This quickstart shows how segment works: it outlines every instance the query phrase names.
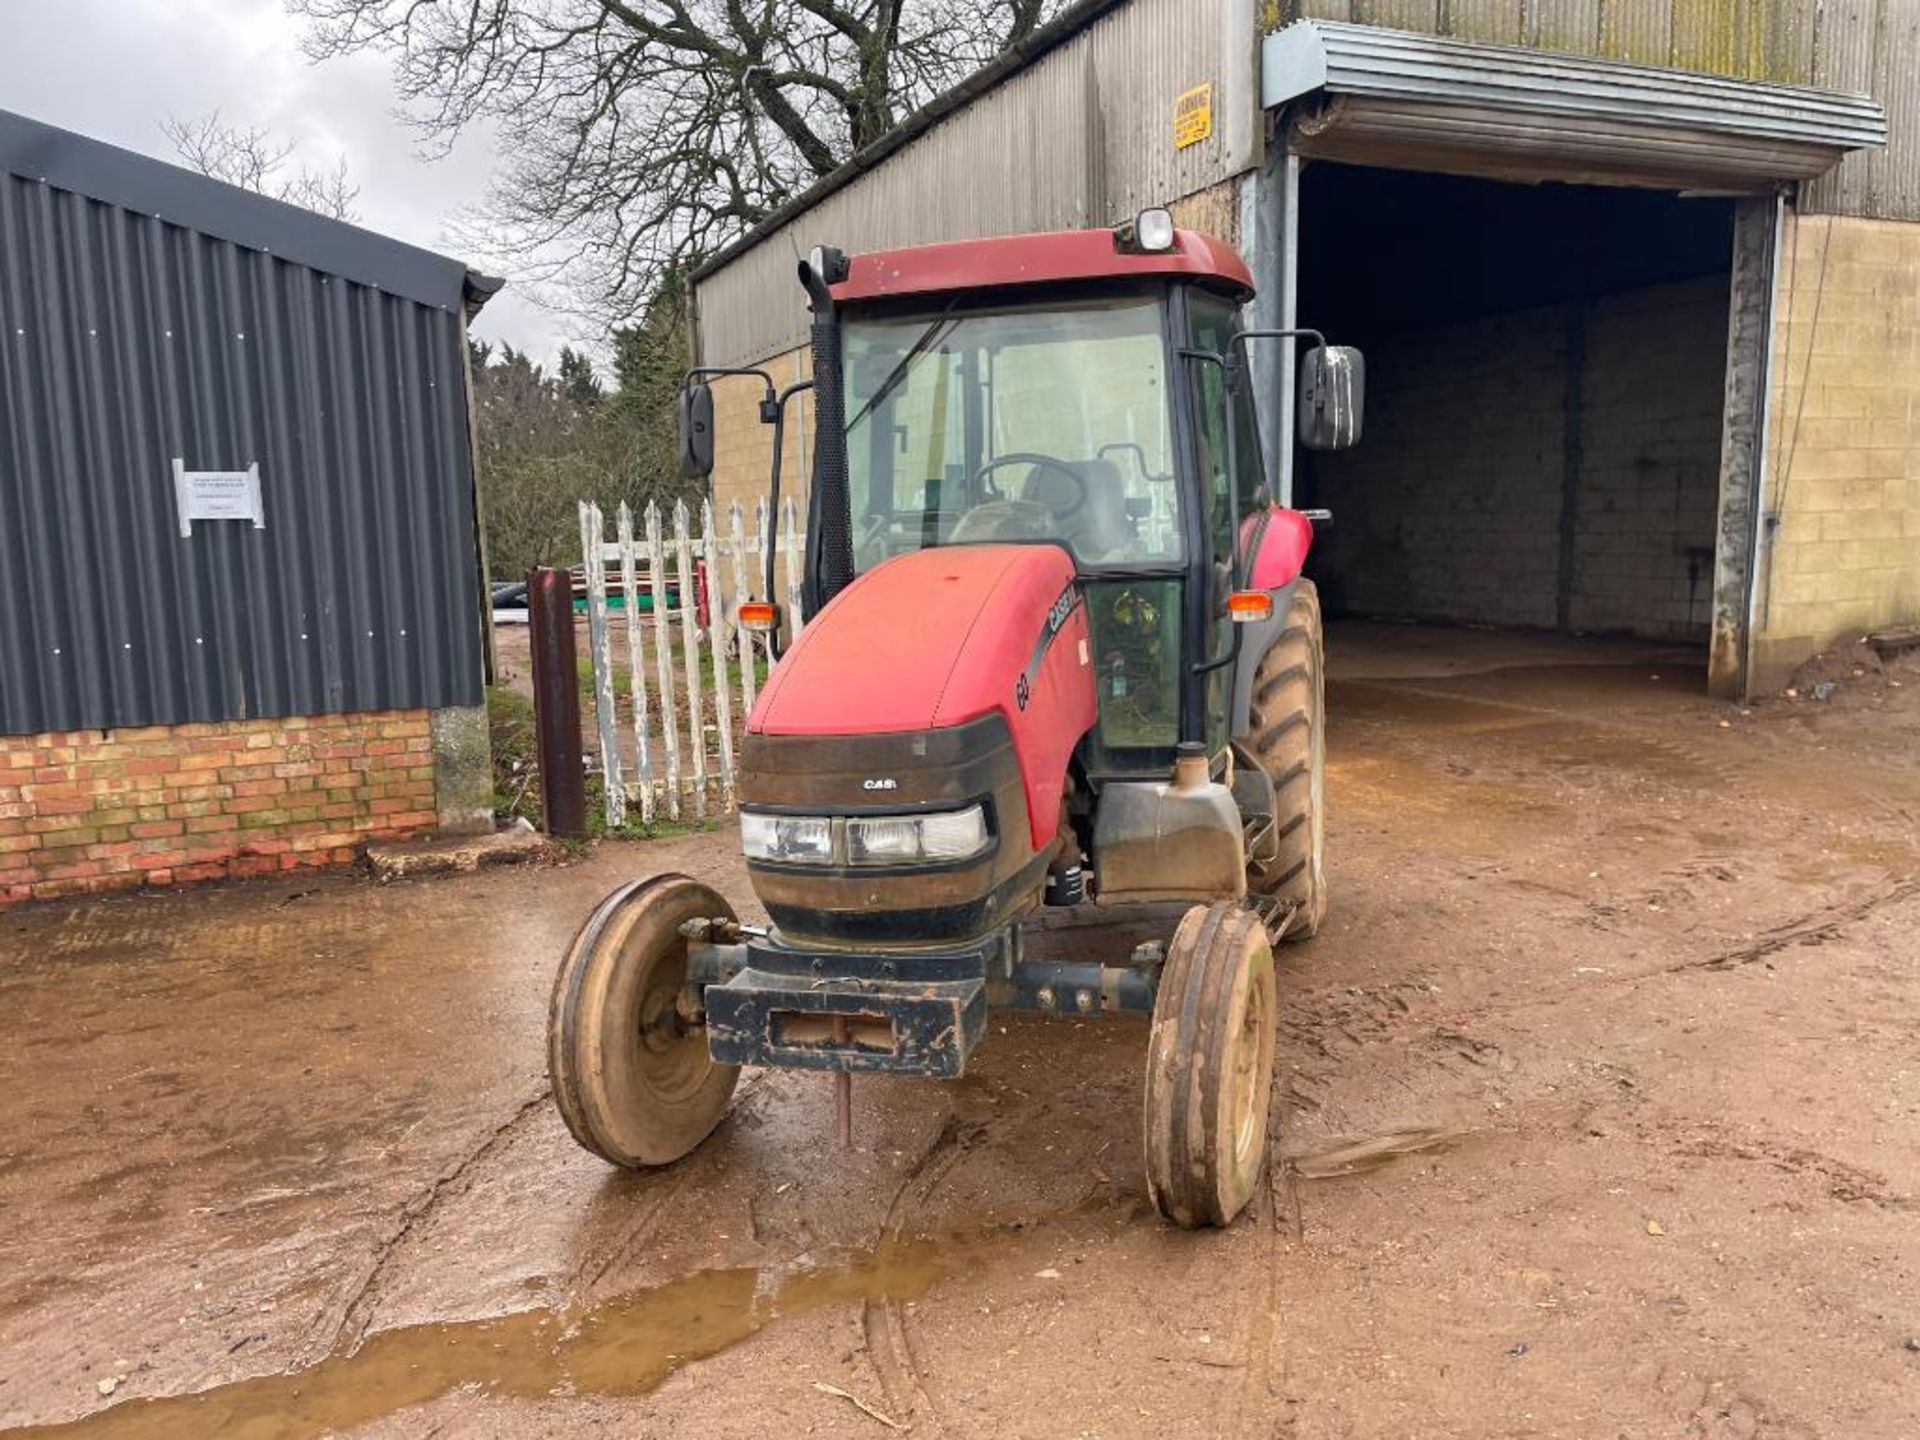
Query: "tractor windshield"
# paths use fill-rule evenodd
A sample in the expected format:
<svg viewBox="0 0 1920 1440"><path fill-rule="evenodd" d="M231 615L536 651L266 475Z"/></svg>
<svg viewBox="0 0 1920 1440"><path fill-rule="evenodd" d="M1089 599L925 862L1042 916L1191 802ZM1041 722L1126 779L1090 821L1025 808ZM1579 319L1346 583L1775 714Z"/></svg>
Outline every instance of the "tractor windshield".
<svg viewBox="0 0 1920 1440"><path fill-rule="evenodd" d="M865 570L902 551L969 542L1059 540L1071 549L1081 569L1167 565L1183 558L1172 461L1163 303L1156 297L1127 297L1023 308L957 309L902 318L849 318L844 330L850 493L856 569Z"/></svg>

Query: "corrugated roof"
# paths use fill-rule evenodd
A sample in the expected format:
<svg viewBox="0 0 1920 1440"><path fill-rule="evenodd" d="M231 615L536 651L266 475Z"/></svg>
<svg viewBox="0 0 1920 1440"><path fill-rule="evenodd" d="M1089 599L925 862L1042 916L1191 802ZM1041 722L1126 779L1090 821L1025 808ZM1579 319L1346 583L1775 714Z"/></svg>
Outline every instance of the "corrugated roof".
<svg viewBox="0 0 1920 1440"><path fill-rule="evenodd" d="M1302 21L1266 37L1262 57L1262 102L1271 108L1315 91L1387 101L1510 108L1540 115L1595 118L1653 129L1689 129L1843 150L1885 145L1889 128L1883 108L1866 94L1754 81L1600 58L1470 41L1329 21Z"/></svg>
<svg viewBox="0 0 1920 1440"><path fill-rule="evenodd" d="M212 179L183 168L0 109L0 172L86 197L441 309L477 308L501 283L469 270L465 263L329 217Z"/></svg>

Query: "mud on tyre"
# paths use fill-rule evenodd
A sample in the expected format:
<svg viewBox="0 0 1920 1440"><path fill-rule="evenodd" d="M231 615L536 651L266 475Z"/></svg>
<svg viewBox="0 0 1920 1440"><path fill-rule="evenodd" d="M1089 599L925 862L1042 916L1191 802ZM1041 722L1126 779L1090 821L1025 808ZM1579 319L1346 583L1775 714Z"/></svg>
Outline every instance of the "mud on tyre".
<svg viewBox="0 0 1920 1440"><path fill-rule="evenodd" d="M1171 1222L1187 1228L1227 1225L1251 1199L1264 1172L1276 1033L1276 987L1272 951L1260 915L1241 904L1220 902L1187 910L1169 947L1157 995L1150 1034L1144 1098L1144 1142L1149 1189L1157 1209Z"/></svg>
<svg viewBox="0 0 1920 1440"><path fill-rule="evenodd" d="M678 1008L687 970L687 943L679 929L688 919L735 916L731 906L715 890L684 875L662 874L621 887L601 902L576 934L556 978L548 1019L548 1060L554 1100L569 1130L581 1145L615 1165L631 1168L665 1165L683 1157L712 1133L724 1114L738 1078L738 1067L717 1064L709 1057L705 1028L689 1024Z"/></svg>
<svg viewBox="0 0 1920 1440"><path fill-rule="evenodd" d="M1252 688L1250 723L1245 746L1272 782L1275 792L1273 856L1250 867L1249 890L1297 907L1282 939L1293 942L1314 936L1326 916L1327 892L1324 871L1324 647L1318 594L1312 580L1302 579L1295 586L1280 635L1273 641L1256 670Z"/></svg>

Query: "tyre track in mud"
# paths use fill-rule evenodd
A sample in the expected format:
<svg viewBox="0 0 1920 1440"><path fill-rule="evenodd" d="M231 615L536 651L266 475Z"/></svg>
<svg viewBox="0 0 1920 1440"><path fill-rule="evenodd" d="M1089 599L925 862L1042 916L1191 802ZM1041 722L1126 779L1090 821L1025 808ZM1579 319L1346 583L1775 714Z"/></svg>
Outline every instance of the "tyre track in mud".
<svg viewBox="0 0 1920 1440"><path fill-rule="evenodd" d="M1214 1433L1240 1440L1293 1433L1290 1416L1281 1415L1276 1425L1264 1424L1270 1394L1282 1225L1281 1182L1286 1167L1278 1165L1277 1106L1269 1105L1267 1151L1262 1184L1256 1192L1257 1213L1249 1217L1260 1225L1262 1258L1252 1286L1258 1293L1257 1305L1237 1307L1248 1316L1239 1342L1243 1353L1238 1380L1225 1393L1223 1423L1215 1423ZM1276 1077L1273 1099L1280 1099L1280 1084ZM1297 1207L1297 1188L1288 1196Z"/></svg>
<svg viewBox="0 0 1920 1440"><path fill-rule="evenodd" d="M1657 966L1591 976L1576 982L1545 985L1529 993L1488 1001L1467 1000L1449 1005L1446 1025L1433 1027L1427 1037L1457 1054L1463 1062L1478 1064L1488 1045L1469 1033L1472 1026L1537 1009L1555 1007L1591 993L1595 985L1632 987L1657 978L1695 973L1728 973L1800 947L1815 947L1833 940L1882 909L1920 897L1920 878L1887 883L1866 896L1814 908L1777 925L1757 937ZM1281 1017L1283 1088L1275 1097L1304 1112L1322 1108L1318 1090L1349 1054L1388 1043L1431 1023L1438 1000L1425 975L1417 972L1382 986L1338 988L1300 997Z"/></svg>
<svg viewBox="0 0 1920 1440"><path fill-rule="evenodd" d="M302 1364L310 1363L327 1354L352 1352L366 1336L385 1289L394 1260L416 1229L431 1219L447 1201L465 1193L471 1187L476 1169L505 1145L550 1099L550 1089L546 1087L522 1102L457 1161L402 1205L398 1218L375 1248L342 1301L322 1312L312 1330L329 1332L315 1355L312 1337L302 1348L310 1353Z"/></svg>
<svg viewBox="0 0 1920 1440"><path fill-rule="evenodd" d="M1267 1426L1279 1254L1285 1235L1297 1227L1296 1205L1282 1205L1280 1198L1290 1179L1277 1161L1276 1111L1269 1109L1269 1155L1264 1180L1246 1220L1257 1224L1261 1233L1259 1264L1240 1270L1251 1297L1221 1296L1222 1309L1235 1319L1237 1361L1206 1363L1227 1373L1218 1399L1210 1408L1215 1418L1209 1433L1247 1439L1280 1433ZM861 1324L865 1352L879 1383L888 1413L923 1434L958 1437L969 1433L931 1379L907 1304L882 1295L863 1302ZM908 1240L954 1170L1014 1118L995 1115L978 1121L951 1114L895 1189L880 1224L880 1244L896 1244ZM1057 1099L1017 1118L1028 1122L1054 1108ZM1163 1224L1148 1206L1145 1223Z"/></svg>
<svg viewBox="0 0 1920 1440"><path fill-rule="evenodd" d="M679 1163L647 1173L658 1176L662 1182L642 1196L636 1196L631 1217L608 1240L595 1246L574 1265L562 1289L565 1306L570 1309L592 1304L599 1284L633 1258L637 1251L653 1239L682 1193L692 1185L710 1183L713 1165L711 1148L700 1148ZM738 1088L722 1128L739 1125L748 1110L766 1096L773 1071L759 1071L747 1077Z"/></svg>
<svg viewBox="0 0 1920 1440"><path fill-rule="evenodd" d="M891 1297L869 1298L863 1303L862 1328L866 1351L886 1398L888 1411L912 1426L927 1426L926 1434L957 1434L947 1410L934 1398L916 1353L904 1305ZM927 1149L908 1171L891 1198L881 1223L881 1244L898 1243L946 1176L986 1134L993 1121L964 1124L958 1115L949 1115Z"/></svg>
<svg viewBox="0 0 1920 1440"><path fill-rule="evenodd" d="M1845 930L1880 909L1920 895L1920 878L1890 884L1876 894L1825 908L1774 928L1744 945L1732 947L1704 958L1684 961L1651 973L1676 974L1692 970L1727 971L1768 958L1795 946L1816 946L1837 937Z"/></svg>

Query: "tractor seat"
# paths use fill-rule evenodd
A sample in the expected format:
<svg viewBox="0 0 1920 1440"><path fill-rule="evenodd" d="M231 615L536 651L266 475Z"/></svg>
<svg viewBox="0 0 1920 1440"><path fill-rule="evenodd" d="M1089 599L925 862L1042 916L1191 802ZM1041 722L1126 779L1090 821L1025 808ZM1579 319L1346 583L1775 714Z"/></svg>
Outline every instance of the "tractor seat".
<svg viewBox="0 0 1920 1440"><path fill-rule="evenodd" d="M1081 561L1099 561L1130 550L1136 539L1134 526L1126 510L1126 496L1118 468L1109 460L1097 459L1069 462L1084 484L1086 494L1075 509L1076 490L1067 477L1049 468L1035 467L1021 492L1024 498L1045 504L1059 518L1059 537L1069 543Z"/></svg>

